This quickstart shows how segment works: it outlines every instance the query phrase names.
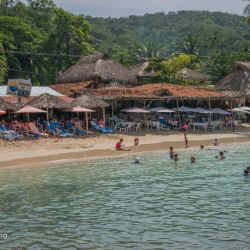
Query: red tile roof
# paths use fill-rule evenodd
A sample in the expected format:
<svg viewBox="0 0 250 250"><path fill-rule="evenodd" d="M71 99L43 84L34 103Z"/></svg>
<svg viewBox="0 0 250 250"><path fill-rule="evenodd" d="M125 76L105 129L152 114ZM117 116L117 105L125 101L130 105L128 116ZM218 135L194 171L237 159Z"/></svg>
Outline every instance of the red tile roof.
<svg viewBox="0 0 250 250"><path fill-rule="evenodd" d="M82 82L68 83L64 83L49 85L49 87L61 93L62 94L66 95L71 96L72 93L76 92L89 87L93 81L86 81Z"/></svg>
<svg viewBox="0 0 250 250"><path fill-rule="evenodd" d="M130 88L125 88L107 89L103 88L97 89L89 89L84 92L105 98L117 98L121 97L130 98L137 98L142 97L149 98L166 97L168 96L188 98L214 98L225 97L225 95L220 92L212 90L208 90L192 86L185 86L172 84L159 83L149 84Z"/></svg>

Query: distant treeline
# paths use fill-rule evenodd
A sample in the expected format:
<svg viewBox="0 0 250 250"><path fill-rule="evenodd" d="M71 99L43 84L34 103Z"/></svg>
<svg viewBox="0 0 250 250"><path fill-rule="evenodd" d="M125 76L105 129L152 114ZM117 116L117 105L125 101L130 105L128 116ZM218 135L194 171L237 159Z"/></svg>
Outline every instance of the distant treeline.
<svg viewBox="0 0 250 250"><path fill-rule="evenodd" d="M52 0L27 0L25 4L18 0L0 0L0 83L9 78L21 77L26 78L31 78L33 83L44 85L57 81L58 74L66 69L78 60L80 56L89 54L99 51L106 53L123 64L129 66L148 59L153 60L153 69L158 68L161 75L161 66L174 55L185 54L195 56L195 69L211 74L214 83L228 73L234 60L249 60L250 42L250 32L243 16L217 12L197 11L181 11L174 15L168 15L163 13L149 14L142 16L132 16L121 18L96 18L75 15L57 7ZM164 74L159 77L163 82L165 76ZM163 72L169 72L165 68ZM194 59L192 63L194 68Z"/></svg>

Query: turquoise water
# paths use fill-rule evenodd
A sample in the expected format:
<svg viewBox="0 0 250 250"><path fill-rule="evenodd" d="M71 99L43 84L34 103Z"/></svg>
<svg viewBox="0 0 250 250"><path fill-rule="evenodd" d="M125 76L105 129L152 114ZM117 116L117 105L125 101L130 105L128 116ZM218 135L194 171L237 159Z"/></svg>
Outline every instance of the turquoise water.
<svg viewBox="0 0 250 250"><path fill-rule="evenodd" d="M218 151L211 150L199 151L180 151L180 162L174 163L168 159L167 154L158 153L142 155L142 164L138 165L131 164L133 158L108 159L67 165L35 168L6 169L0 172L0 234L0 249L130 249L250 249L250 177L242 176L243 170L250 162L250 145L245 144L237 147L233 145L227 148L226 160L220 162L214 158ZM189 158L195 153L198 163L191 165ZM7 238L3 238L3 234L7 234Z"/></svg>

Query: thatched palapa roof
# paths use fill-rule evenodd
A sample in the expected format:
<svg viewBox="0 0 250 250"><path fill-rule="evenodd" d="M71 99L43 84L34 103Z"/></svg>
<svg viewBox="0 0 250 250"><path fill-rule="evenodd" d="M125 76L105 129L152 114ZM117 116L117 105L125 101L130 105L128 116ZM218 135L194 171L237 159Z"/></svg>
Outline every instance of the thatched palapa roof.
<svg viewBox="0 0 250 250"><path fill-rule="evenodd" d="M43 109L41 108L58 108L56 109L66 108L70 105L69 104L65 102L58 97L46 93L39 96L34 98L34 99L26 104L37 108Z"/></svg>
<svg viewBox="0 0 250 250"><path fill-rule="evenodd" d="M87 56L81 58L78 63L77 63L61 74L59 76L59 81L62 83L67 83L87 81L96 80L98 79L102 82L107 82L116 81L120 83L134 83L138 81L129 70L124 67L119 63L113 60L107 55L100 53L98 53L93 55Z"/></svg>
<svg viewBox="0 0 250 250"><path fill-rule="evenodd" d="M232 97L243 96L250 96L250 62L235 62L235 63L230 74L221 80L216 86L217 88L221 90L227 95Z"/></svg>
<svg viewBox="0 0 250 250"><path fill-rule="evenodd" d="M2 98L0 98L0 110L5 111L16 111L16 109L17 109L15 105L7 101Z"/></svg>
<svg viewBox="0 0 250 250"><path fill-rule="evenodd" d="M81 95L73 101L70 105L71 107L78 106L90 109L103 108L105 108L109 106L110 105L103 100L102 99L95 96L89 95Z"/></svg>
<svg viewBox="0 0 250 250"><path fill-rule="evenodd" d="M179 77L183 79L188 80L200 82L207 82L209 81L209 77L206 75L202 73L186 68L185 68L181 70L177 73L177 77Z"/></svg>
<svg viewBox="0 0 250 250"><path fill-rule="evenodd" d="M130 70L134 76L138 79L143 78L153 78L155 74L154 73L153 71L149 71L147 70L149 66L149 62L147 61L144 62L139 64L138 64L134 66L130 67Z"/></svg>

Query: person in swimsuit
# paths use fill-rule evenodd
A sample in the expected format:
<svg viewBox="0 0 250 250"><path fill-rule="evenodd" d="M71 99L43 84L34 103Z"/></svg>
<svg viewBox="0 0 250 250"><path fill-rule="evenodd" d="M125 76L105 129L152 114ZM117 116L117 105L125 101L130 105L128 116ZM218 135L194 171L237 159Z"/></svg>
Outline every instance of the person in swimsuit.
<svg viewBox="0 0 250 250"><path fill-rule="evenodd" d="M179 161L179 157L178 154L174 154L174 158L172 159L176 162Z"/></svg>

